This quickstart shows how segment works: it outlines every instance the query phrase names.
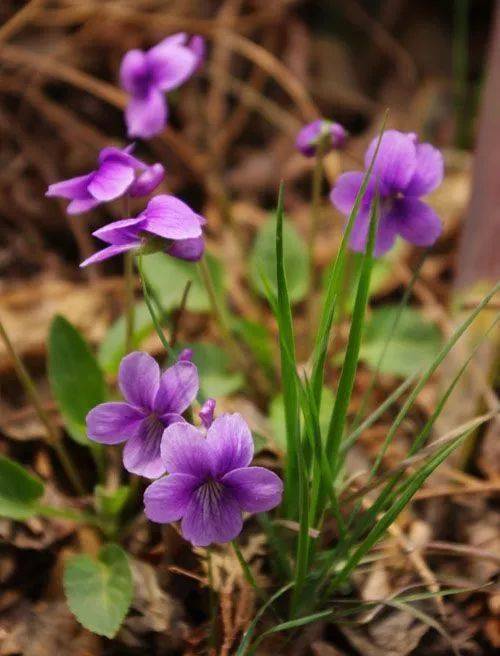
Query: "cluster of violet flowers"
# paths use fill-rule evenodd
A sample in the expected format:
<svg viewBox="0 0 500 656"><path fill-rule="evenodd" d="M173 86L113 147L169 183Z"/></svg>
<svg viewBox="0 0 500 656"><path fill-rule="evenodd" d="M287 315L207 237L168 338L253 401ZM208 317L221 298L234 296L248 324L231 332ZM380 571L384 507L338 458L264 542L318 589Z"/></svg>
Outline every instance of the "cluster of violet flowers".
<svg viewBox="0 0 500 656"><path fill-rule="evenodd" d="M165 93L174 90L195 73L202 63L204 55L204 42L202 37L179 33L168 37L146 52L137 49L130 51L124 56L120 69L120 82L131 97L124 113L129 137L149 138L160 133L166 126L168 115ZM80 264L84 267L128 251L142 250L146 252L162 250L174 257L190 261L200 260L204 251L202 228L206 220L175 196L162 194L151 199L137 217L126 216L96 230L93 234L107 245ZM129 197L148 197L164 179L164 167L159 163L149 165L133 155L134 143L124 148L106 147L100 151L96 169L86 174L50 185L46 194L50 197L60 197L70 201L67 210L69 214L80 214L95 208L102 203Z"/></svg>
<svg viewBox="0 0 500 656"><path fill-rule="evenodd" d="M176 363L161 373L158 363L145 352L133 352L123 357L119 369L118 384L125 401L102 402L87 414L87 434L93 441L108 445L124 443L123 462L126 471L154 480L144 493L145 514L154 522L167 523L181 520L181 534L194 545L207 546L212 543L232 541L242 530L244 512L254 513L270 510L281 503L283 488L281 479L268 469L251 465L254 449L250 428L240 414L226 414L214 419L215 401L209 398L199 411L200 428L193 426L182 416L195 400L199 390L199 376L190 349L180 353ZM196 71L203 61L204 43L202 37L178 33L167 38L148 51L132 50L125 55L120 68L121 85L130 95L125 117L129 137L149 138L161 132L167 123L168 109L165 93L178 87ZM149 253L161 250L174 257L190 261L200 260L204 252L203 226L206 219L173 195L160 194L153 197L136 217L125 216L96 230L93 235L107 245L81 263L83 267L129 251ZM148 165L133 154L134 143L124 148L106 147L100 151L96 169L86 174L50 185L46 195L70 200L66 211L71 215L84 213L103 203L122 198L148 197L164 179L164 167L159 163Z"/></svg>
<svg viewBox="0 0 500 656"><path fill-rule="evenodd" d="M374 253L377 258L393 248L397 235L417 246L428 247L434 244L442 232L442 223L433 209L420 199L436 189L441 184L444 174L444 164L441 152L429 143L419 143L416 133L405 133L395 130L386 130L382 136L376 159L351 232L350 246L353 251L365 252L369 225L370 209L376 193L378 193L380 210ZM331 150L345 148L347 133L340 124L320 119L307 125L299 132L296 142L297 149L308 158L324 154ZM340 175L331 191L330 200L341 213L348 217L352 211L364 177L364 171L354 171ZM364 164L367 171L373 158L378 140L374 138L365 153Z"/></svg>
<svg viewBox="0 0 500 656"><path fill-rule="evenodd" d="M199 412L202 427L196 428L181 416L193 404L199 389L198 368L190 361L191 353L186 350L181 353L177 362L162 373L156 361L146 353L134 352L122 359L119 371L119 387L126 401L103 403L91 410L87 417L87 432L91 439L102 444L117 444L125 442L123 464L128 471L154 480L144 493L145 514L154 522L169 523L181 520L182 535L193 544L199 546L231 541L242 531L244 512L263 512L280 505L283 488L281 479L273 472L263 467L249 466L253 458L254 447L250 429L240 414L224 414L214 420L215 400L208 399Z"/></svg>
<svg viewBox="0 0 500 656"><path fill-rule="evenodd" d="M183 416L195 400L199 390L199 378L189 350L184 350L175 363L162 373L157 362L145 352L134 352L125 356L120 364L118 382L124 400L100 404L87 415L88 438L107 446L124 443L123 462L126 471L154 480L144 492L145 514L154 522L165 523L180 521L183 537L199 546L232 540L241 532L244 512L263 512L280 505L284 484L276 474L264 467L251 466L254 448L250 429L240 414L226 414L214 419L215 401L209 398L199 411L200 427L193 426ZM419 199L441 184L444 164L440 152L429 144L419 143L416 134L388 130L383 134L376 160L351 233L350 247L357 252L366 249L370 207L377 192L381 208L374 255L381 255L391 248L398 235L419 247L433 244L441 232L441 222L432 209ZM168 106L165 94L180 86L200 67L205 53L203 37L180 33L168 37L148 51L132 50L124 56L120 70L120 82L131 98L124 113L129 137L150 138L163 130L168 120ZM102 227L92 233L106 245L82 263L83 267L132 250L147 253L161 250L174 257L190 261L200 260L204 251L203 227L206 220L174 195L159 194L151 198L136 217L125 216ZM50 185L46 196L68 199L68 214L79 214L119 198L145 198L154 192L166 175L161 163L149 165L134 155L134 143L122 148L110 146L101 150L95 171ZM348 134L339 123L319 119L301 129L295 145L306 157L323 157L329 150L344 148ZM344 215L350 215L362 183L364 172L348 172L340 176L330 194L333 205ZM374 139L365 154L365 168L369 167L377 145Z"/></svg>

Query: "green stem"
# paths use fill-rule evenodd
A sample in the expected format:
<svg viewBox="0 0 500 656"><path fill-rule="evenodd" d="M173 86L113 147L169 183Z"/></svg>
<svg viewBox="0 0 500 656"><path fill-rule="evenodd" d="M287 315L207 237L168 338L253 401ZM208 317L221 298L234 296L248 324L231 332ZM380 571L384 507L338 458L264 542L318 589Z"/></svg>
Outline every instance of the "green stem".
<svg viewBox="0 0 500 656"><path fill-rule="evenodd" d="M181 320L186 308L189 293L192 284L192 280L188 280L184 289L178 311L174 319L171 333L170 346L172 349L176 346Z"/></svg>
<svg viewBox="0 0 500 656"><path fill-rule="evenodd" d="M311 213L308 240L308 247L309 263L311 274L311 292L309 297L308 318L310 322L310 333L312 341L316 326L314 319L316 315L316 300L315 293L318 283L318 277L315 270L314 263L314 250L317 237L320 216L321 202L321 195L323 180L323 158L326 153L328 144L328 135L324 135L320 140L317 147L314 167L312 175L311 194Z"/></svg>
<svg viewBox="0 0 500 656"><path fill-rule="evenodd" d="M247 370L247 363L246 359L241 352L237 343L229 327L226 316L225 310L221 306L215 288L210 270L207 264L206 258L202 258L198 264L200 274L208 296L212 312L218 324L221 335L225 341L227 349L238 364L243 370Z"/></svg>
<svg viewBox="0 0 500 656"><path fill-rule="evenodd" d="M47 442L54 450L68 478L72 484L77 494L84 496L86 493L80 476L63 444L57 429L51 421L44 407L34 383L29 373L15 350L11 341L1 321L0 322L0 337L4 343L6 349L12 360L17 375L20 381L32 403L39 418L46 430L47 434Z"/></svg>
<svg viewBox="0 0 500 656"><path fill-rule="evenodd" d="M135 321L134 298L134 258L132 250L124 253L124 285L125 317L126 324L125 335L125 354L129 353L133 347L134 325ZM130 198L127 193L123 198L123 208L124 218L130 217Z"/></svg>
<svg viewBox="0 0 500 656"><path fill-rule="evenodd" d="M149 312L158 336L168 355L170 354L170 347L167 339L166 338L161 325L157 317L151 301L150 293L149 292L146 279L144 275L142 264L142 254L140 253L137 259L139 274L142 285L144 298Z"/></svg>
<svg viewBox="0 0 500 656"><path fill-rule="evenodd" d="M125 353L129 353L133 348L134 327L135 321L134 298L134 258L133 253L130 251L125 253L124 258L124 276L125 298L125 319L126 323L125 338Z"/></svg>
<svg viewBox="0 0 500 656"><path fill-rule="evenodd" d="M383 347L371 376L369 384L364 392L357 412L350 428L351 432L355 431L359 426L363 418L373 392L377 383L381 366L396 330L404 310L407 305L426 258L429 253L427 248L422 254L406 290L400 302L388 333L385 339Z"/></svg>
<svg viewBox="0 0 500 656"><path fill-rule="evenodd" d="M245 559L238 545L234 539L231 543L234 550L244 575L245 579L250 585L257 593L260 597L265 597L265 595L261 588L258 585L248 564Z"/></svg>
<svg viewBox="0 0 500 656"><path fill-rule="evenodd" d="M328 139L328 135L319 140L316 152L315 163L312 176L311 197L311 220L308 241L308 249L310 260L310 265L314 272L313 266L314 256L314 247L318 230L321 201L321 194L323 179L323 159L327 149Z"/></svg>

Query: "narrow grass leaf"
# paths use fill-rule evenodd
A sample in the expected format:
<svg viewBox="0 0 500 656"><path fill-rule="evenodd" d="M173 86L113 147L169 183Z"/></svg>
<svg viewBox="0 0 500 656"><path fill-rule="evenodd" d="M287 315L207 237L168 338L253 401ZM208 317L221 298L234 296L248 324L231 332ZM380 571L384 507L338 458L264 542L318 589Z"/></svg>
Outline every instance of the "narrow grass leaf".
<svg viewBox="0 0 500 656"><path fill-rule="evenodd" d="M334 478L340 470L339 454L341 442L345 427L347 412L353 388L357 369L366 308L368 302L371 273L373 265L373 254L377 229L378 211L378 199L376 196L371 211L368 241L363 261L358 285L346 352L343 364L335 402L330 421L326 442L326 453L327 459L331 466Z"/></svg>
<svg viewBox="0 0 500 656"><path fill-rule="evenodd" d="M387 116L386 112L381 128L372 160L364 175L360 189L356 197L354 205L345 228L336 258L327 277L323 306L313 352L313 368L311 381L318 407L320 405L321 393L324 375L324 368L335 312L336 305L341 291L345 264L346 252L352 229L368 184L379 149L385 127Z"/></svg>
<svg viewBox="0 0 500 656"><path fill-rule="evenodd" d="M291 582L281 588L266 601L257 612L254 617L248 628L244 634L235 656L244 656L249 653L248 650L257 625L261 618L269 607L284 594L293 587L293 582Z"/></svg>

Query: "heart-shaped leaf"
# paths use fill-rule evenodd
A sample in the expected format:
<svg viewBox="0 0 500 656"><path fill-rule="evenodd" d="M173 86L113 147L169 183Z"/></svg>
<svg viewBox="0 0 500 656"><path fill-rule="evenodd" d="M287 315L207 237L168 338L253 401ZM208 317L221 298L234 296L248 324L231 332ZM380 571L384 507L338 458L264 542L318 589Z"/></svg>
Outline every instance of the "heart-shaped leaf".
<svg viewBox="0 0 500 656"><path fill-rule="evenodd" d="M64 574L64 587L69 607L78 620L84 627L97 634L112 638L116 635L126 615L132 600L133 590L133 583L132 576L126 553L119 545L109 544L101 549L97 560L85 554L73 556L67 563Z"/></svg>
<svg viewBox="0 0 500 656"><path fill-rule="evenodd" d="M164 310L167 311L179 306L187 282L192 281L186 305L187 309L196 312L207 312L212 308L197 266L193 263L176 259L163 253L155 253L143 257L142 265L145 276L152 289L156 294ZM205 256L207 265L210 270L216 294L222 293L223 285L223 273L221 265L214 256L207 254Z"/></svg>
<svg viewBox="0 0 500 656"><path fill-rule="evenodd" d="M309 290L310 276L309 258L306 247L302 238L297 232L293 225L288 222L283 223L284 265L287 278L288 290L291 302L297 302L303 300ZM250 279L255 290L262 296L267 298L265 287L262 281L262 274L268 279L273 290L277 292L276 243L276 218L271 216L260 229L255 240L250 258Z"/></svg>

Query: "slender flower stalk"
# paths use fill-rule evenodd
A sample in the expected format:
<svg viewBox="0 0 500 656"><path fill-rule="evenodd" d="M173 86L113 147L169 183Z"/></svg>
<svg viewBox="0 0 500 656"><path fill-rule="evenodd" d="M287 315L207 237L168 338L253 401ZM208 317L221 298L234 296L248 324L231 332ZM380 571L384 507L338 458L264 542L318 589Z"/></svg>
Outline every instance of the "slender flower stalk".
<svg viewBox="0 0 500 656"><path fill-rule="evenodd" d="M68 478L79 495L85 495L85 489L81 479L77 470L73 464L69 455L63 444L57 429L51 421L44 407L34 383L24 364L15 350L2 322L0 320L0 336L13 363L18 377L31 401L40 420L46 429L47 435L47 442L54 450Z"/></svg>
<svg viewBox="0 0 500 656"><path fill-rule="evenodd" d="M125 314L125 355L131 351L133 347L134 325L135 321L134 300L134 258L131 250L124 253L124 282ZM124 216L127 217L130 215L130 197L127 193L123 199L123 208Z"/></svg>
<svg viewBox="0 0 500 656"><path fill-rule="evenodd" d="M323 180L323 158L328 151L330 146L330 138L328 134L324 134L319 140L315 153L315 162L312 176L311 197L311 216L309 233L308 238L308 244L309 264L311 272L311 293L309 297L309 313L311 330L310 332L312 341L315 330L315 323L313 319L316 315L315 308L316 299L314 294L317 284L317 276L315 275L314 258L314 249L317 236L319 222L321 202L321 191Z"/></svg>
<svg viewBox="0 0 500 656"><path fill-rule="evenodd" d="M125 339L125 354L130 353L133 347L135 316L134 301L134 254L130 251L125 253L124 258L124 276L125 298L125 318L126 322Z"/></svg>
<svg viewBox="0 0 500 656"><path fill-rule="evenodd" d="M217 295L210 270L205 257L198 264L201 277L208 296L212 312L218 324L221 335L226 343L228 350L230 350L232 356L238 364L243 370L247 370L247 362L236 341L228 324L224 308L221 305Z"/></svg>
<svg viewBox="0 0 500 656"><path fill-rule="evenodd" d="M236 540L232 540L231 544L241 567L245 579L249 584L255 590L259 596L266 596L262 590L258 585L249 565L248 564L245 559Z"/></svg>
<svg viewBox="0 0 500 656"><path fill-rule="evenodd" d="M315 156L315 163L312 178L311 201L311 218L308 245L311 267L313 263L314 253L314 247L317 235L319 220L321 200L321 190L323 179L323 159L329 148L329 138L326 134L319 141Z"/></svg>
<svg viewBox="0 0 500 656"><path fill-rule="evenodd" d="M140 252L137 258L137 264L145 301L156 331L159 338L168 355L170 355L170 345L163 331L160 321L156 315L151 299L147 281L144 272L142 262L142 255Z"/></svg>

